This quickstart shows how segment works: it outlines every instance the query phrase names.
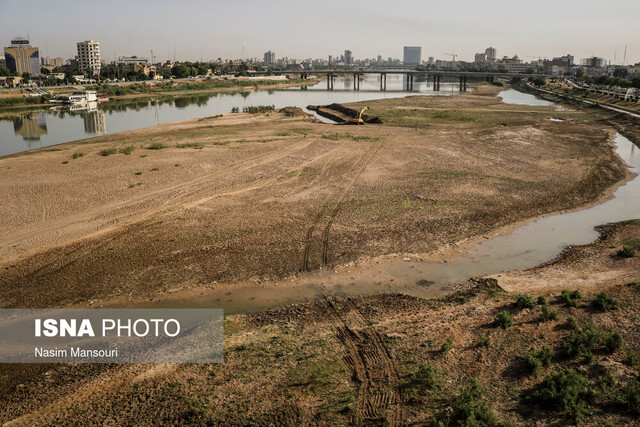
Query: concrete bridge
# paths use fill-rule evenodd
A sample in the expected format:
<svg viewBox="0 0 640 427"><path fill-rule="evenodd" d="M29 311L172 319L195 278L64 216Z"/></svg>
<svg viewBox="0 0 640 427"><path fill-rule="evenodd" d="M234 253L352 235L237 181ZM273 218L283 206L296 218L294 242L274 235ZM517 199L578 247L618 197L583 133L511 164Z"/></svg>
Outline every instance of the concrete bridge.
<svg viewBox="0 0 640 427"><path fill-rule="evenodd" d="M327 90L333 90L335 77L339 75L353 76L353 90L360 90L360 80L364 74L380 74L380 91L386 91L387 75L406 75L406 90L412 90L416 76L433 80L433 87L436 91L440 90L440 82L443 77L451 77L459 79L460 87L460 91L466 91L467 87L467 81L469 77L483 78L490 82L494 82L496 78L511 78L515 77L526 78L533 77L556 78L559 76L530 73L525 74L465 71L425 70L389 69L356 69L352 70L342 69L328 69L324 70L312 70L301 72L283 72L283 74L292 74L299 75L301 79L305 79L312 75L326 75L327 85Z"/></svg>

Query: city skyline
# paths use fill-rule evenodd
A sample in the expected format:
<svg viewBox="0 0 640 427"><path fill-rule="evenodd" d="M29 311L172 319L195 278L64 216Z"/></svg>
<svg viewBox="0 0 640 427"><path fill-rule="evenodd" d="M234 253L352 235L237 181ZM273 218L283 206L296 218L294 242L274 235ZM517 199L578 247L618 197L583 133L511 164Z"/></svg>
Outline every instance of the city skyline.
<svg viewBox="0 0 640 427"><path fill-rule="evenodd" d="M601 2L568 0L561 3L545 0L537 2L535 8L502 0L492 0L478 4L467 1L440 3L407 1L392 5L376 0L365 4L353 5L331 1L319 5L308 2L291 3L281 0L265 4L252 0L239 4L220 2L213 4L197 1L182 3L178 9L174 3L142 1L133 5L119 1L103 4L86 4L81 9L66 1L53 3L33 0L17 3L2 0L2 11L15 18L4 22L0 34L5 46L15 37L29 37L33 46L40 46L42 56L74 58L77 41L93 39L101 43L102 58L109 62L120 56L136 55L150 58L152 49L157 61L176 58L181 61L208 61L218 58L261 58L266 51L273 50L281 57L299 58L322 58L351 50L355 59L382 57L402 58L404 46L422 46L423 58L450 59L445 53L456 53L459 60L472 61L476 53L491 45L498 50L498 57L518 55L526 62L541 56L549 58L569 53L578 58L598 56L622 65L625 47L627 51L626 65L640 62L640 31L634 20L640 13L640 5L629 0L615 0L603 6Z"/></svg>

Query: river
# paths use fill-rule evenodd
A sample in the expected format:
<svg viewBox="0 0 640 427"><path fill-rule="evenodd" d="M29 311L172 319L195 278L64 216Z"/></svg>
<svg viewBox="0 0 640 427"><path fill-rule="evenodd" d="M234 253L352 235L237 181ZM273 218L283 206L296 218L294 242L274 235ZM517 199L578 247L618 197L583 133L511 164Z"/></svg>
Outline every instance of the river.
<svg viewBox="0 0 640 427"><path fill-rule="evenodd" d="M403 97L410 94L437 95L459 93L459 84L450 82L441 82L440 91L433 91L432 84L425 79L416 79L413 90L409 92L403 89L407 83L402 75L389 75L387 79L387 91L380 91L379 75L368 75L361 82L359 91L353 91L353 78L339 77L335 79L334 90L326 91L326 81L309 87L239 92L223 92L193 95L176 95L117 100L86 106L76 110L47 108L12 114L10 109L5 109L0 117L0 157L20 152L92 137L133 130L156 125L231 112L232 107L242 108L246 106L273 105L277 108L296 106L305 109L309 105L352 102L374 99Z"/></svg>

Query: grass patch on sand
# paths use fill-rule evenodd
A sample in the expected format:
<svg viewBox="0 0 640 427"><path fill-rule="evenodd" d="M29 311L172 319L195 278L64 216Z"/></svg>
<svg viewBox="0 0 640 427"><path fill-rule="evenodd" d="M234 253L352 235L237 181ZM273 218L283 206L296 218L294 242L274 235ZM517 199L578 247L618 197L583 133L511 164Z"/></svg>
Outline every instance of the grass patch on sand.
<svg viewBox="0 0 640 427"><path fill-rule="evenodd" d="M121 149L120 150L119 152L125 155L130 155L135 149L136 148L132 145L129 145Z"/></svg>
<svg viewBox="0 0 640 427"><path fill-rule="evenodd" d="M165 144L160 142L155 142L146 147L146 148L150 150L159 150L164 149L169 147Z"/></svg>
<svg viewBox="0 0 640 427"><path fill-rule="evenodd" d="M204 148L204 144L199 142L194 142L192 143L181 143L176 145L177 148L187 148L202 149Z"/></svg>
<svg viewBox="0 0 640 427"><path fill-rule="evenodd" d="M109 149L104 149L99 152L100 155L103 156L109 156L117 153L117 150L114 148L107 148Z"/></svg>

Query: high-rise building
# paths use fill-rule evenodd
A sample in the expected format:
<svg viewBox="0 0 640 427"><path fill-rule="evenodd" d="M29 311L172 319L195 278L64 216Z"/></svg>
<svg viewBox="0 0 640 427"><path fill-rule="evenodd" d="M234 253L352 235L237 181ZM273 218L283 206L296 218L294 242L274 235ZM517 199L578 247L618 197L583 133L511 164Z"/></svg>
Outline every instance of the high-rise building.
<svg viewBox="0 0 640 427"><path fill-rule="evenodd" d="M487 54L485 53L476 53L475 56L474 62L477 63L483 63L487 61Z"/></svg>
<svg viewBox="0 0 640 427"><path fill-rule="evenodd" d="M276 61L275 52L270 50L264 53L264 62L267 64L272 64Z"/></svg>
<svg viewBox="0 0 640 427"><path fill-rule="evenodd" d="M497 51L495 48L491 47L490 47L485 50L486 60L490 62L494 62L497 58Z"/></svg>
<svg viewBox="0 0 640 427"><path fill-rule="evenodd" d="M409 46L405 46L404 49L403 61L404 65L421 65L421 47Z"/></svg>
<svg viewBox="0 0 640 427"><path fill-rule="evenodd" d="M345 50L344 55L344 59L345 65L353 65L353 58L352 51L350 50Z"/></svg>
<svg viewBox="0 0 640 427"><path fill-rule="evenodd" d="M64 59L60 57L55 58L47 57L46 56L41 58L41 65L44 66L56 67L60 67L64 65Z"/></svg>
<svg viewBox="0 0 640 427"><path fill-rule="evenodd" d="M428 63L432 65L433 64L435 63L435 58L433 57L429 57L428 59Z"/></svg>
<svg viewBox="0 0 640 427"><path fill-rule="evenodd" d="M78 53L76 58L79 72L88 72L94 75L99 75L101 68L100 52L99 43L92 40L80 42L77 43L77 51Z"/></svg>
<svg viewBox="0 0 640 427"><path fill-rule="evenodd" d="M4 55L0 55L0 68L5 68L6 66L6 61Z"/></svg>
<svg viewBox="0 0 640 427"><path fill-rule="evenodd" d="M40 74L40 68L39 47L32 47L27 39L19 37L17 37L11 41L10 47L5 47L4 50L6 66L11 72L19 74L28 73L32 75Z"/></svg>

